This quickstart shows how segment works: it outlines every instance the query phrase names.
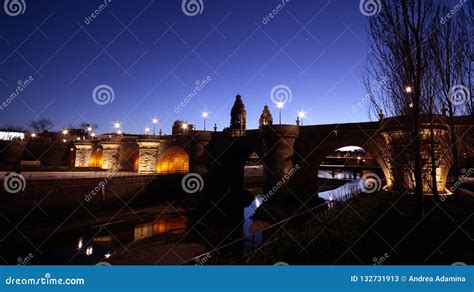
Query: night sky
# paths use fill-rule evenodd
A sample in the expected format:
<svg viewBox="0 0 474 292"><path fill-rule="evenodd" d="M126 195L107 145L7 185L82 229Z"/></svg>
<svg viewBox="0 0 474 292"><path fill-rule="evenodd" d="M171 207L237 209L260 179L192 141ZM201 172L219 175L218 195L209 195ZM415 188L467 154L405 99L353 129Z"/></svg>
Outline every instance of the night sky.
<svg viewBox="0 0 474 292"><path fill-rule="evenodd" d="M208 130L217 122L219 130L229 125L231 108L236 94L240 93L246 106L248 128L257 128L259 116L265 104L269 105L275 120L278 120L278 111L270 96L273 87L285 84L291 91L291 100L285 104L282 114L283 123L294 123L298 111L303 110L307 113L304 124L342 123L369 120L367 106L359 104L367 95L361 80L368 51L366 26L368 18L359 11L359 1L336 0L328 1L289 0L272 19L263 20L283 1L257 0L202 0L201 13L190 17L183 12L181 0L146 0L140 1L110 0L96 17L87 19L105 1L85 0L41 0L25 0L26 9L23 14L11 16L0 10L0 102L4 102L16 89L18 80L25 80L32 76L33 81L0 111L0 127L26 127L29 121L39 117L54 119L56 130L86 122L99 124L98 133L111 132L115 121L120 121L126 133L141 133L145 127L152 127L152 117L159 118L158 128L169 134L173 120L185 119L202 129L202 112L209 112L207 123ZM99 99L100 106L93 98L94 89L101 85L107 85L114 90L114 101ZM189 102L183 102L194 90L196 82L205 80L209 82Z"/></svg>

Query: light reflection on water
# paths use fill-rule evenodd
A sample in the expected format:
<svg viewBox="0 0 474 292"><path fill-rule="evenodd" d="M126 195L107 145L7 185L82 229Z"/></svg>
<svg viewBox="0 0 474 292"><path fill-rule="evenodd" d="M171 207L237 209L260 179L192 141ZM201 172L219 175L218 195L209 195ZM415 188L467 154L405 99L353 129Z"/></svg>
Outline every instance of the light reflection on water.
<svg viewBox="0 0 474 292"><path fill-rule="evenodd" d="M248 230L253 221L251 218L255 212L258 207L262 204L263 200L263 196L259 195L255 197L255 198L248 207L244 208L244 215L243 234L245 238L244 245L244 249L247 250L253 249L255 245L263 244L263 236L262 232L252 233Z"/></svg>

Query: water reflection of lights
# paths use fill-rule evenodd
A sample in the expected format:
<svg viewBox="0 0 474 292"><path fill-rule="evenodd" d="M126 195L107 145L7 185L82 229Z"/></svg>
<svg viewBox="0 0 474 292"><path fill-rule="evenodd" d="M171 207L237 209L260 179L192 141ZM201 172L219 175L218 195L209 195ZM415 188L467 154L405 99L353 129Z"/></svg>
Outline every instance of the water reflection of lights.
<svg viewBox="0 0 474 292"><path fill-rule="evenodd" d="M93 253L93 247L91 246L89 247L87 247L86 251L86 255L89 256Z"/></svg>
<svg viewBox="0 0 474 292"><path fill-rule="evenodd" d="M78 242L78 249L81 249L83 246L83 240L81 237Z"/></svg>
<svg viewBox="0 0 474 292"><path fill-rule="evenodd" d="M174 234L178 234L183 233L186 229L188 224L187 219L181 216L163 216L156 219L152 222L142 224L135 226L134 237L134 241L150 237L154 235L163 233L170 232Z"/></svg>

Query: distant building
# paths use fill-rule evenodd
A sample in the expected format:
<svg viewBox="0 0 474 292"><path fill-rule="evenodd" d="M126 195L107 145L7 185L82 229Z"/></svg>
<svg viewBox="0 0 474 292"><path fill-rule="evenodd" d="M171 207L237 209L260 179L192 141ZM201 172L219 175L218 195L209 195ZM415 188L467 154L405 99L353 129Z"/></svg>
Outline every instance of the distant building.
<svg viewBox="0 0 474 292"><path fill-rule="evenodd" d="M20 131L12 130L4 129L6 130L0 130L0 140L7 141L20 140L24 140L25 136L25 133Z"/></svg>

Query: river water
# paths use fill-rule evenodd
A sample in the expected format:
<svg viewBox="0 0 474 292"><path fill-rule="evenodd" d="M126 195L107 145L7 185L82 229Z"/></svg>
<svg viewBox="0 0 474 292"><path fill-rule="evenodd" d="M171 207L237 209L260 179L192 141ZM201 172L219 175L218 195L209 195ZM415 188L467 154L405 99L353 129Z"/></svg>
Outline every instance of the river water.
<svg viewBox="0 0 474 292"><path fill-rule="evenodd" d="M155 236L159 241L161 237L175 236L174 238L188 234L190 223L187 217L178 212L177 214L163 214L160 210L165 206L158 206L156 210L152 205L146 207L150 210L142 213L138 216L97 225L90 225L57 235L47 241L56 243L50 246L45 245L41 250L43 254L38 254L31 260L31 264L95 264L99 262L106 261L115 250L126 248L128 244L140 241ZM360 187L360 175L349 171L341 171L333 173L332 171L319 171L319 177L330 179L340 179L347 182L336 189L319 193L320 197L328 201L334 200L349 193ZM243 210L244 220L241 228L243 237L242 246L243 250L249 250L262 243L263 239L262 233L250 234L249 229L252 222L251 218L255 211L263 202L263 197L259 195ZM30 248L26 248L15 252L15 257L0 257L6 264L21 264L28 257ZM222 236L228 236L224 232Z"/></svg>

